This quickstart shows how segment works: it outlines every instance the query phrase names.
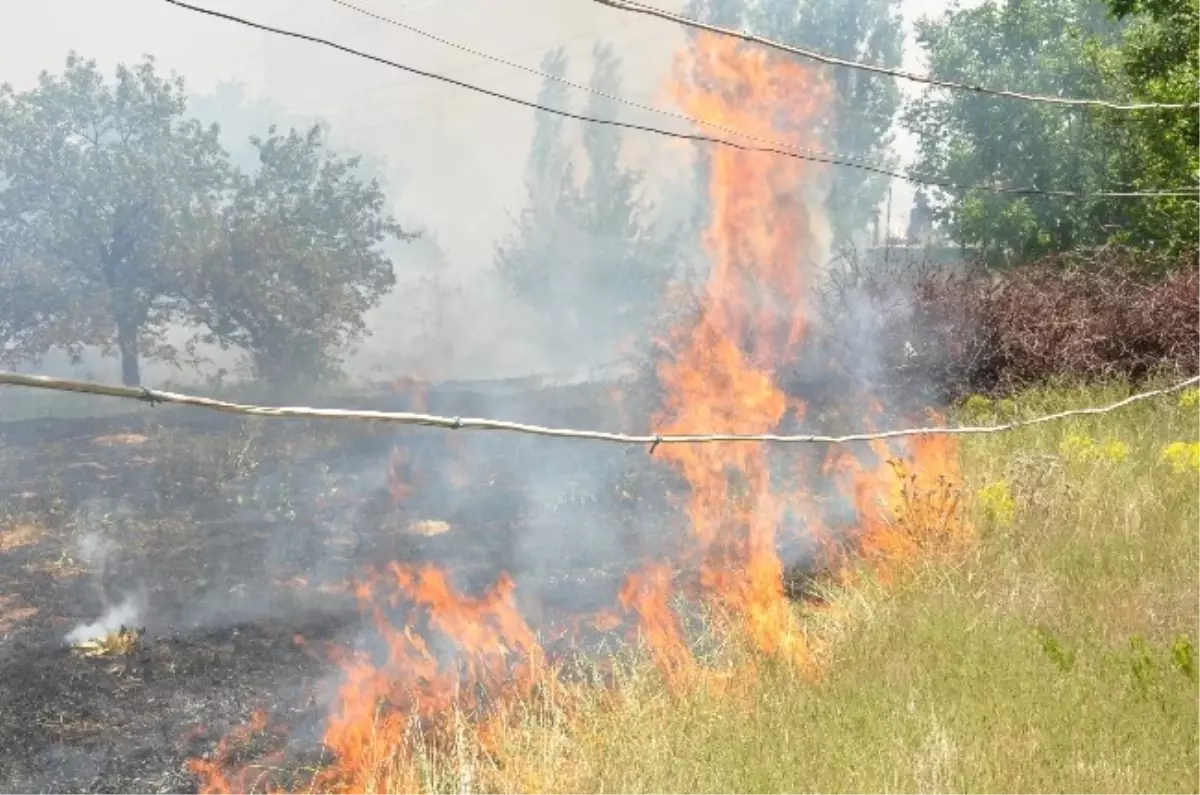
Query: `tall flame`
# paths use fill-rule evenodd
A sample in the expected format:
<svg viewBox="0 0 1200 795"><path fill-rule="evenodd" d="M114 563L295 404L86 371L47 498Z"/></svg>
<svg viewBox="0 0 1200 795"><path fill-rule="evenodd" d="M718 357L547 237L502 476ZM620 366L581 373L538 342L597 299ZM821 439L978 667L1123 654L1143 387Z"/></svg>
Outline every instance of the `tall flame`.
<svg viewBox="0 0 1200 795"><path fill-rule="evenodd" d="M942 436L889 447L879 441L860 457L845 449L832 450L822 461L811 458L811 448L787 460L757 443L668 445L660 456L686 480L688 533L679 565L649 564L625 580L612 610L578 618L572 625L609 633L634 625L671 687L704 683L675 604L680 596L715 606L718 626L733 628L759 652L795 662L805 674L817 673L814 651L804 640L784 590L781 528L805 528L815 546L842 555L848 542L886 582L934 545L963 537L957 517L955 451L951 439ZM812 263L820 254L824 226L815 192L824 177L817 164L722 147L707 150L709 225L703 240L712 266L695 313L667 338L670 355L656 373L666 397L653 423L659 433L758 433L804 419L805 403L783 391L776 375L795 359L809 329L805 308L818 274ZM480 747L489 747L500 734L487 716L506 703L527 698L557 675L516 601L516 584L507 573L479 597L458 592L444 570L393 563L366 576L355 592L374 632L373 644L337 655L341 677L323 736L332 761L317 774L316 786L331 792L420 787L411 758L415 738L437 743L437 732L459 717L472 722ZM680 61L672 90L683 111L758 135L811 146L827 92L815 73L802 64L727 39L701 34ZM391 462L388 485L398 504L413 497L414 461L398 448ZM222 742L217 761L193 764L207 792L245 785L219 761L228 744ZM855 511L852 520L828 518L814 481L838 487ZM421 406L424 390L412 384L406 392Z"/></svg>
<svg viewBox="0 0 1200 795"><path fill-rule="evenodd" d="M789 411L800 416L804 405L788 398L776 382L775 372L803 339L806 323L804 308L813 274L805 267L805 255L814 253L817 221L805 193L819 178L812 163L726 148L711 149L709 193L711 219L704 241L711 260L711 271L695 323L674 335L673 358L658 369L667 396L659 420L661 433L686 433L702 427L716 432L755 433L777 427ZM760 650L804 659L805 651L790 627L790 614L783 590L783 568L776 550L776 535L787 499L773 487L770 463L763 444L675 445L663 451L691 486L688 513L699 552L702 586L742 619L749 638ZM747 50L734 41L704 34L680 65L675 94L684 112L766 137L789 137L800 147L812 140L825 90L809 69L793 61L784 62L759 49Z"/></svg>

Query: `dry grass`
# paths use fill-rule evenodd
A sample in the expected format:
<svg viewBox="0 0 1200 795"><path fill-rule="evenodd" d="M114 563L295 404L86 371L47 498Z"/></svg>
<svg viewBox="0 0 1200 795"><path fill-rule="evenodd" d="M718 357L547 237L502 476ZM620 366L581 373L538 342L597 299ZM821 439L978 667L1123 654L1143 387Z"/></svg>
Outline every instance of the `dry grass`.
<svg viewBox="0 0 1200 795"><path fill-rule="evenodd" d="M979 540L957 563L923 563L892 588L861 577L828 593L832 606L805 620L830 642L829 661L817 682L806 681L787 668L752 660L732 674L685 688L666 688L650 666L635 667L607 689L553 684L479 732L461 724L437 747L414 739L410 763L386 772L373 784L384 790L494 791L1196 791L1200 784L1197 636L1200 597L1197 472L1162 455L1168 444L1198 439L1195 393L1103 418L970 440L962 453ZM1117 390L1041 390L1001 404L972 400L963 413L1013 415L1108 401Z"/></svg>

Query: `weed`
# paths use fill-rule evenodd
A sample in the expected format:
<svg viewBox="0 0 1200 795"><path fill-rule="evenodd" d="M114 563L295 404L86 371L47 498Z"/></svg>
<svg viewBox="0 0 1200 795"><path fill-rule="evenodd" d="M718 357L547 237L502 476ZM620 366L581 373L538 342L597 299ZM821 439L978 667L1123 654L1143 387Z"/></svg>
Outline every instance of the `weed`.
<svg viewBox="0 0 1200 795"><path fill-rule="evenodd" d="M1193 679L1197 677L1198 670L1196 662L1196 654L1194 646L1188 638L1181 636L1174 641L1171 652L1172 662L1177 669L1188 678Z"/></svg>
<svg viewBox="0 0 1200 795"><path fill-rule="evenodd" d="M1004 480L999 480L989 484L980 490L976 496L976 500L985 517L992 522L1001 526L1007 526L1012 523L1016 509L1016 504L1011 493L1008 483Z"/></svg>
<svg viewBox="0 0 1200 795"><path fill-rule="evenodd" d="M1063 672L1069 672L1076 666L1076 651L1066 648L1060 641L1049 629L1042 627L1038 629L1042 649L1048 658Z"/></svg>
<svg viewBox="0 0 1200 795"><path fill-rule="evenodd" d="M1163 447L1160 456L1160 460L1167 464L1174 473L1179 475L1200 472L1200 443L1194 442L1173 442Z"/></svg>

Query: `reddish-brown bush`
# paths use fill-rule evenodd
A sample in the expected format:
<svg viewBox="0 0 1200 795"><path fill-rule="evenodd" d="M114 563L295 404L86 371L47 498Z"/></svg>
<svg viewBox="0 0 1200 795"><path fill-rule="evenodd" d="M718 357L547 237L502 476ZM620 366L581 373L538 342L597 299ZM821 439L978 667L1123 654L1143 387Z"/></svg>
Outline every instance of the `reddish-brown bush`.
<svg viewBox="0 0 1200 795"><path fill-rule="evenodd" d="M918 292L922 313L935 320L932 329L941 340L943 386L953 397L970 392L1005 392L1052 378L1087 380L1123 378L1136 383L1153 374L1192 375L1200 368L1200 268L1194 251L1165 267L1125 249L1106 249L1054 258L993 277L928 278Z"/></svg>

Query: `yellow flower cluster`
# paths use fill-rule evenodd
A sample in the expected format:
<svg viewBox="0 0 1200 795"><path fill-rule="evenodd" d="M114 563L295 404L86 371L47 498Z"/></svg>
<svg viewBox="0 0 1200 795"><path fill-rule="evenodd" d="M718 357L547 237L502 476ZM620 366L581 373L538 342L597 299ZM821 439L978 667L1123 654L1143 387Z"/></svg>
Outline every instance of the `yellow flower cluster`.
<svg viewBox="0 0 1200 795"><path fill-rule="evenodd" d="M1195 473L1200 472L1200 442L1174 442L1163 447L1160 458L1165 463L1177 474Z"/></svg>
<svg viewBox="0 0 1200 795"><path fill-rule="evenodd" d="M1069 433L1060 444L1059 453L1068 460L1079 462L1096 461L1112 463L1120 463L1129 457L1129 447L1125 442L1112 438L1098 441L1085 434L1077 433Z"/></svg>
<svg viewBox="0 0 1200 795"><path fill-rule="evenodd" d="M1005 526L1011 523L1015 514L1016 505L1007 482L1003 480L999 480L987 485L979 491L977 498L985 516L999 525Z"/></svg>

